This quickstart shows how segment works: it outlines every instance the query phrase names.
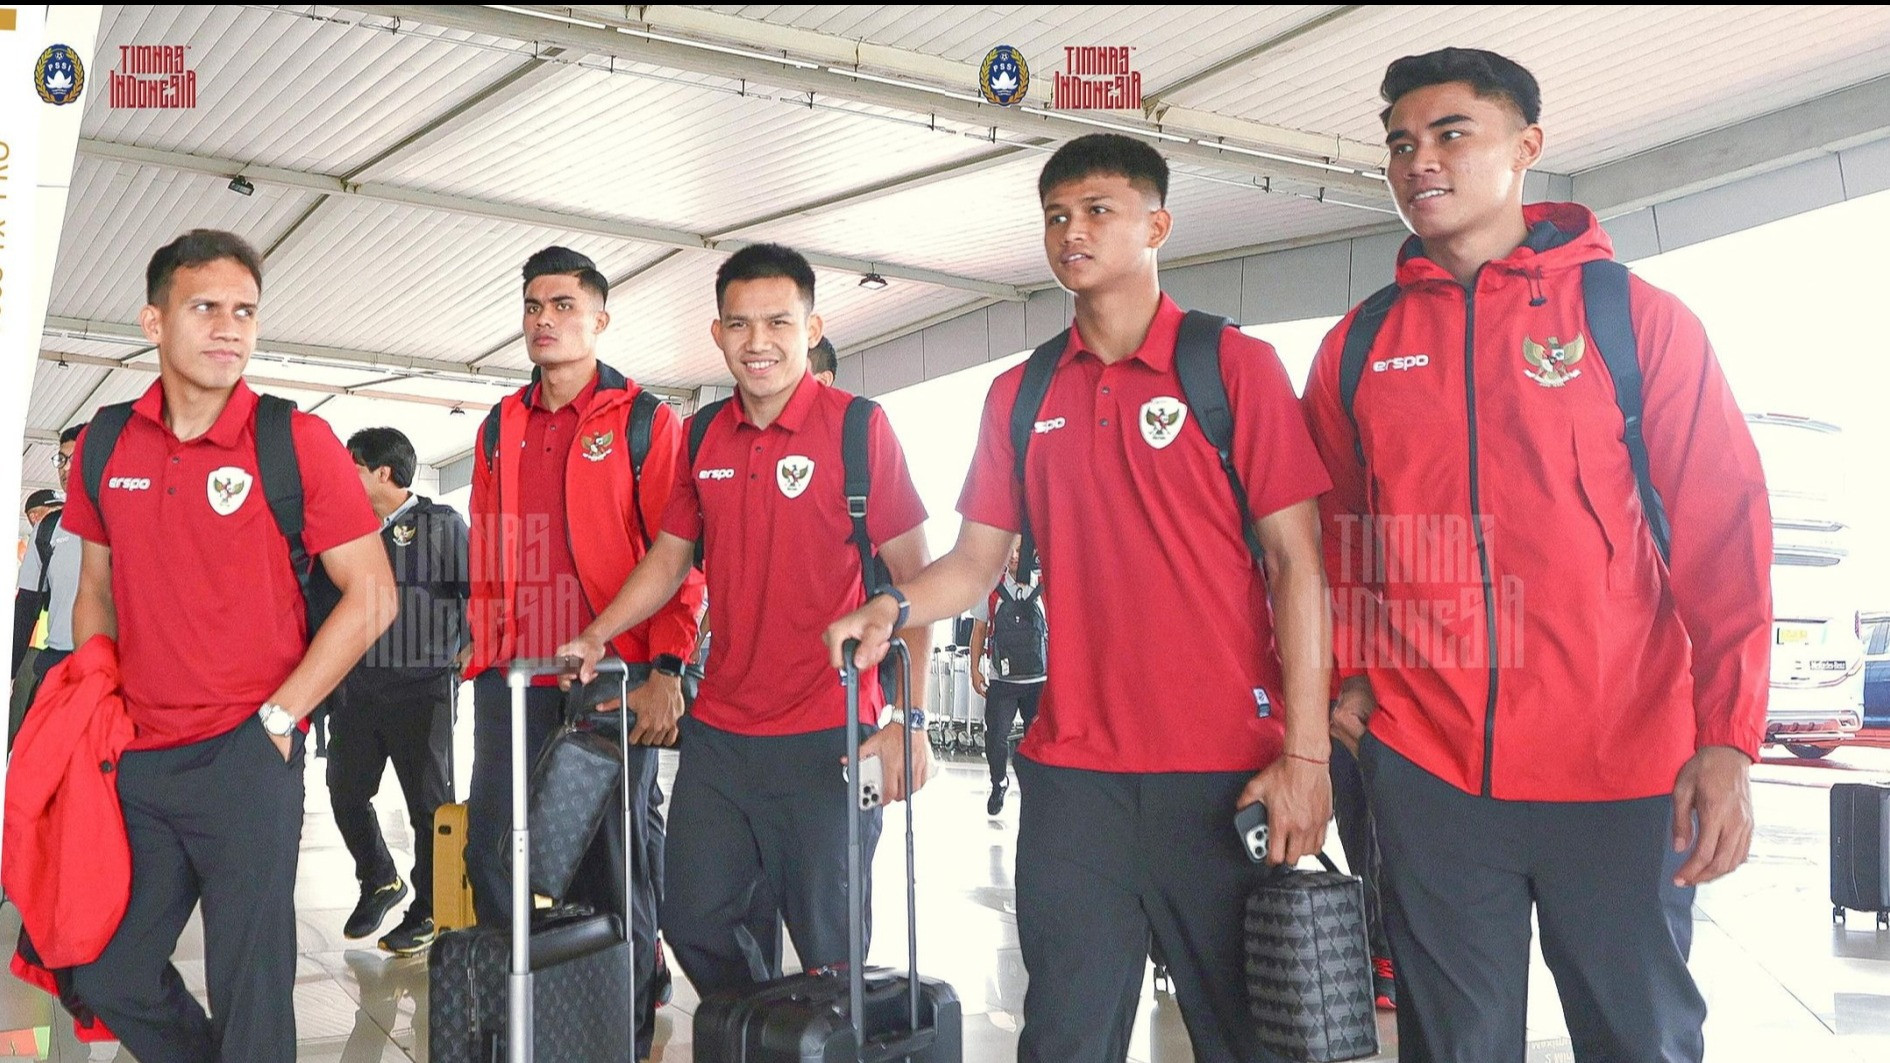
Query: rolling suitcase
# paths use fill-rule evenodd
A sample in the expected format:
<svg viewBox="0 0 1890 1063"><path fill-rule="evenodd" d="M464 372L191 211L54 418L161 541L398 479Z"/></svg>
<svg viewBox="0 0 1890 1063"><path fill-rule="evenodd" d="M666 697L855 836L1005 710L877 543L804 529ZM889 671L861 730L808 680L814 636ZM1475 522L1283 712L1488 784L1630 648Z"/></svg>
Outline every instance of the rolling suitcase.
<svg viewBox="0 0 1890 1063"><path fill-rule="evenodd" d="M1830 876L1834 923L1844 923L1848 909L1876 913L1878 929L1890 929L1890 786L1866 783L1839 783L1830 788Z"/></svg>
<svg viewBox="0 0 1890 1063"><path fill-rule="evenodd" d="M435 928L440 933L468 928L476 924L471 885L464 861L468 818L467 804L450 801L436 809L433 824L433 882L427 887L432 890ZM456 778L452 740L450 736L447 748L447 777L449 798L456 798ZM456 720L456 708L451 717Z"/></svg>
<svg viewBox="0 0 1890 1063"><path fill-rule="evenodd" d="M962 1007L951 985L916 974L916 914L911 797L906 800L906 888L909 967L906 972L864 968L861 832L857 789L849 789L849 959L843 970L830 967L706 997L696 1011L693 1028L695 1063L962 1063ZM858 673L851 663L857 644L849 641L844 648L848 722L858 720ZM859 764L859 729L847 725L849 765ZM910 795L911 757L909 728L904 767ZM902 642L894 639L894 649L911 668Z"/></svg>
<svg viewBox="0 0 1890 1063"><path fill-rule="evenodd" d="M508 929L482 927L440 935L429 953L429 994L430 1060L434 1063L628 1063L636 1061L636 1018L633 953L628 929L616 915L559 909L534 914L528 881L531 844L527 813L527 775L524 743L512 743L512 828L511 832L512 926ZM509 669L512 735L525 735L525 691L532 676L566 670L556 662L519 661ZM634 837L627 777L621 800L626 839ZM597 667L600 674L626 675L622 661L606 660ZM629 763L628 727L618 727L625 766ZM625 882L632 878L631 845L625 844Z"/></svg>

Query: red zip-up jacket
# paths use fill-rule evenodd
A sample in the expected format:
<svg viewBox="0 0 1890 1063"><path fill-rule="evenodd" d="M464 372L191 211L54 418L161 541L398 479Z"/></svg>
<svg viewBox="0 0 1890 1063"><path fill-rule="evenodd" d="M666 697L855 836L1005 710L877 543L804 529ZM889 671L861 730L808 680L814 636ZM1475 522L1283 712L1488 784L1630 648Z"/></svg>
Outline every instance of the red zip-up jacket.
<svg viewBox="0 0 1890 1063"><path fill-rule="evenodd" d="M1367 360L1355 398L1356 433L1339 400L1340 352L1356 308L1325 338L1303 400L1311 431L1335 486L1322 500L1326 560L1335 602L1335 649L1340 677L1367 675L1380 707L1369 728L1377 740L1463 791L1501 799L1559 801L1635 799L1671 793L1678 770L1699 747L1726 744L1756 759L1769 692L1771 523L1756 447L1698 320L1673 296L1633 278L1630 312L1644 378L1644 427L1652 478L1671 522L1671 564L1662 563L1644 519L1612 382L1587 330L1580 265L1612 255L1611 243L1589 210L1571 203L1525 207L1530 236L1521 248L1481 268L1468 291L1409 240L1398 262L1399 295Z"/></svg>
<svg viewBox="0 0 1890 1063"><path fill-rule="evenodd" d="M680 420L667 404L658 404L653 422L651 446L638 484L626 455L612 453L599 460L587 456L583 447L572 445L566 464L566 516L569 541L585 596L593 614L604 610L646 552L643 535L657 536L684 445ZM539 382L535 374L532 383L500 401L500 442L490 467L481 449L475 448L469 545L472 593L467 612L475 643L467 677L513 659L516 628L511 616L523 548L519 521L518 469L529 406ZM693 658L706 591L702 575L693 568L676 596L653 616L613 639L610 648L626 662L648 662L653 655L671 654L686 660ZM640 387L600 361L594 397L579 423L578 439L613 432L617 447L628 447L630 410Z"/></svg>

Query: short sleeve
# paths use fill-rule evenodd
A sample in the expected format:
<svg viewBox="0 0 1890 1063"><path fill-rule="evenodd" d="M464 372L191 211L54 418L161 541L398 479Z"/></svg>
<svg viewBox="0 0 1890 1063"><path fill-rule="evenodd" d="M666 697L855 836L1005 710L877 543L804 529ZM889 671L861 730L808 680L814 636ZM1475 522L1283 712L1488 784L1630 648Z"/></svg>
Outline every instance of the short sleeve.
<svg viewBox="0 0 1890 1063"><path fill-rule="evenodd" d="M702 515L692 467L685 442L683 449L678 453L675 465L676 472L662 518L661 531L682 539L693 542L700 538L702 533ZM684 441L689 440L695 414L683 421L681 436Z"/></svg>
<svg viewBox="0 0 1890 1063"><path fill-rule="evenodd" d="M379 530L379 520L373 512L350 455L325 420L297 412L292 427L304 497L304 546L312 557Z"/></svg>
<svg viewBox="0 0 1890 1063"><path fill-rule="evenodd" d="M901 446L883 409L874 409L869 428L869 457L871 485L867 508L868 535L877 547L925 523L927 513L913 481Z"/></svg>
<svg viewBox="0 0 1890 1063"><path fill-rule="evenodd" d="M18 589L25 591L38 591L42 567L37 542L39 526L35 525L29 533L25 552L21 562ZM44 519L54 519L51 515Z"/></svg>
<svg viewBox="0 0 1890 1063"><path fill-rule="evenodd" d="M961 515L968 520L1014 532L1023 529L1024 488L1015 475L1014 454L1009 432L1011 416L1024 371L1021 365L999 376L988 391L977 443L957 507Z"/></svg>
<svg viewBox="0 0 1890 1063"><path fill-rule="evenodd" d="M83 461L82 457L89 435L89 428L81 431L77 439L72 460L69 465L66 487L66 503L61 515L65 530L85 540L108 546L110 542L97 509L85 489L82 469Z"/></svg>
<svg viewBox="0 0 1890 1063"><path fill-rule="evenodd" d="M1332 487L1325 465L1313 442L1291 381L1271 345L1230 329L1222 338L1222 371L1235 426L1234 459L1254 517L1258 519L1320 495Z"/></svg>

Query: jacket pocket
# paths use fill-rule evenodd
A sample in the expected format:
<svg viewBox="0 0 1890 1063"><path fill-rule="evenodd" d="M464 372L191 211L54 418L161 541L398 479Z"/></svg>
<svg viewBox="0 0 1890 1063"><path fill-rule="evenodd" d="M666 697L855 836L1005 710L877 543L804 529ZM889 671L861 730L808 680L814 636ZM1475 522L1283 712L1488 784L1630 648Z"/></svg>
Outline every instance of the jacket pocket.
<svg viewBox="0 0 1890 1063"><path fill-rule="evenodd" d="M1640 599L1658 588L1658 563L1651 534L1641 512L1638 487L1624 444L1617 439L1600 440L1586 435L1577 427L1572 433L1577 471L1576 480L1583 507L1598 527L1607 547L1606 586L1611 595Z"/></svg>

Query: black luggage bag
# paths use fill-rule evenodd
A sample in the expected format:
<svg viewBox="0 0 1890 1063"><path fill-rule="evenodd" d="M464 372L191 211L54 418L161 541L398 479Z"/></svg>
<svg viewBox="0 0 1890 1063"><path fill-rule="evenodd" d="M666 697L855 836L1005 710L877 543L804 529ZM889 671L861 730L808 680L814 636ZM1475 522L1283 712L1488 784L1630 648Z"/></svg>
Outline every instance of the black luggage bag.
<svg viewBox="0 0 1890 1063"><path fill-rule="evenodd" d="M630 936L618 916L564 908L533 912L528 878L530 861L515 858L533 851L526 809L528 797L524 743L512 746L512 927L478 927L441 934L429 951L429 1060L441 1063L635 1063L635 970ZM525 691L533 675L565 671L559 663L519 661L510 670L512 734L525 735ZM622 800L626 840L633 837L627 777ZM625 675L623 661L607 660L599 664L599 673ZM628 764L628 729L620 726L621 764ZM626 842L625 880L630 881L629 855L636 848Z"/></svg>
<svg viewBox="0 0 1890 1063"><path fill-rule="evenodd" d="M1830 845L1830 875L1834 922L1843 923L1848 909L1876 913L1878 929L1890 929L1890 786L1866 783L1842 783L1831 786Z"/></svg>
<svg viewBox="0 0 1890 1063"><path fill-rule="evenodd" d="M1245 915L1245 966L1250 1012L1261 1045L1297 1063L1330 1063L1372 1056L1379 1048L1361 879L1340 872L1322 852L1320 872L1278 868L1249 894Z"/></svg>
<svg viewBox="0 0 1890 1063"><path fill-rule="evenodd" d="M693 1019L694 1060L703 1063L962 1063L962 1006L950 984L907 973L916 971L916 902L913 875L913 833L910 789L912 733L908 728L903 769L908 783L905 827L908 972L864 968L860 805L856 787L849 789L849 960L844 969L825 968L738 990L712 994L702 1001ZM849 642L844 649L848 721L858 720L859 676L852 663L857 644ZM849 765L859 765L859 727L847 726ZM898 654L909 671L904 643L895 638L892 652Z"/></svg>

